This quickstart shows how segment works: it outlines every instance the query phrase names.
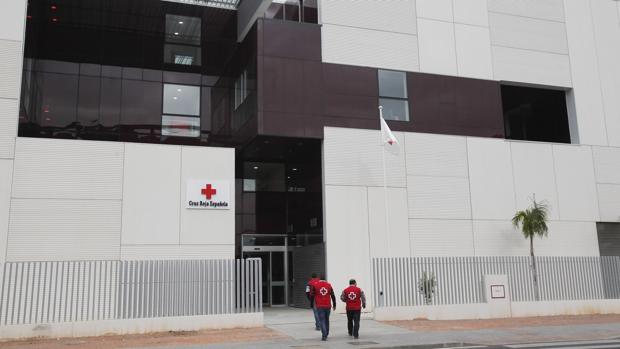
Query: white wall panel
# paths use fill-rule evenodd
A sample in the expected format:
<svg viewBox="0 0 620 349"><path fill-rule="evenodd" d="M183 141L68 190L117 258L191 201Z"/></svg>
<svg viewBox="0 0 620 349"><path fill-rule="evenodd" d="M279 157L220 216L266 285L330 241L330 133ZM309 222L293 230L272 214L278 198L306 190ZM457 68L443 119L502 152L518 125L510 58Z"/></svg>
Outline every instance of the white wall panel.
<svg viewBox="0 0 620 349"><path fill-rule="evenodd" d="M492 57L489 33L488 27L482 27L467 25L455 24L456 51L458 71L459 76L490 80L493 79Z"/></svg>
<svg viewBox="0 0 620 349"><path fill-rule="evenodd" d="M614 1L590 1L594 28L600 77L606 121L607 133L609 145L616 146L620 146L620 97L620 64L620 45L617 44L620 37L620 27Z"/></svg>
<svg viewBox="0 0 620 349"><path fill-rule="evenodd" d="M492 47L493 57L493 66L495 79L499 80L564 87L571 87L571 76L569 59L567 55L549 53L494 46L496 47Z"/></svg>
<svg viewBox="0 0 620 349"><path fill-rule="evenodd" d="M597 183L603 183L620 184L620 148L610 147L592 147L596 178Z"/></svg>
<svg viewBox="0 0 620 349"><path fill-rule="evenodd" d="M488 7L489 11L510 14L519 16L543 19L562 22L564 21L564 10L562 0L488 0Z"/></svg>
<svg viewBox="0 0 620 349"><path fill-rule="evenodd" d="M360 285L371 285L371 280L368 211L368 196L367 189L363 187L347 186L337 186L325 185L324 209L326 213L324 227L324 236L326 244L326 265L327 279L337 282L355 277ZM372 290L367 289L366 299L372 300ZM346 262L343 262L343 256L346 256Z"/></svg>
<svg viewBox="0 0 620 349"><path fill-rule="evenodd" d="M566 97L571 99L575 109L572 113L577 122L579 143L603 145L607 145L607 135L605 121L605 115L600 85L599 72L591 11L589 1L577 0L564 0L566 15L566 27L570 58L570 64L572 76L573 92ZM577 142L576 138L573 143Z"/></svg>
<svg viewBox="0 0 620 349"><path fill-rule="evenodd" d="M409 219L409 226L411 245L413 256L474 256L474 249L472 235L472 224L471 220L439 220Z"/></svg>
<svg viewBox="0 0 620 349"><path fill-rule="evenodd" d="M559 145L553 145L553 150L554 162L558 192L560 220L598 221L598 209L596 187L591 147L582 146Z"/></svg>
<svg viewBox="0 0 620 349"><path fill-rule="evenodd" d="M547 237L534 239L534 249L535 255L542 256L599 256L598 240L595 222L553 221L549 223L549 231Z"/></svg>
<svg viewBox="0 0 620 349"><path fill-rule="evenodd" d="M426 218L449 219L471 219L471 210L469 190L469 181L467 178L447 177L434 177L408 176L408 196L409 218Z"/></svg>
<svg viewBox="0 0 620 349"><path fill-rule="evenodd" d="M472 213L474 219L510 219L514 215L516 206L512 170L510 147L509 142L494 139L474 138L467 138L471 196L472 202Z"/></svg>
<svg viewBox="0 0 620 349"><path fill-rule="evenodd" d="M481 26L488 26L488 15L487 0L469 0L465 1L459 0L453 0L454 23L458 23Z"/></svg>
<svg viewBox="0 0 620 349"><path fill-rule="evenodd" d="M9 1L4 1L2 11L0 11L0 39L18 41L23 41L24 35L24 29L26 18L26 0L11 0Z"/></svg>
<svg viewBox="0 0 620 349"><path fill-rule="evenodd" d="M34 199L13 199L11 203L7 257L9 261L81 260L118 259L120 250L121 206L120 201L108 200L74 200Z"/></svg>
<svg viewBox="0 0 620 349"><path fill-rule="evenodd" d="M438 20L452 22L453 20L453 7L452 0L416 0L417 17L422 18Z"/></svg>
<svg viewBox="0 0 620 349"><path fill-rule="evenodd" d="M529 18L509 15L494 13L489 13L489 24L491 36L491 43L494 45L563 54L568 54L568 49L565 24L563 23Z"/></svg>
<svg viewBox="0 0 620 349"><path fill-rule="evenodd" d="M331 24L352 27L370 29L389 32L394 32L410 34L416 34L416 6L414 0L409 0L395 1L385 5L379 5L373 1L345 0L338 0L336 1L322 1L319 7L321 14L321 20L322 24Z"/></svg>
<svg viewBox="0 0 620 349"><path fill-rule="evenodd" d="M230 245L122 245L120 259L123 260L138 260L171 259L231 259L235 258L235 244Z"/></svg>
<svg viewBox="0 0 620 349"><path fill-rule="evenodd" d="M181 178L181 146L176 146L126 143L125 148L124 179L123 184L123 199L122 244L179 244L179 218L181 207L180 196Z"/></svg>
<svg viewBox="0 0 620 349"><path fill-rule="evenodd" d="M559 219L559 214L557 193L552 148L550 144L539 143L511 142L511 147L513 166L513 172L515 187L517 209L522 210L527 208L532 204L531 199L534 195L538 202L546 202L549 207L550 215L550 219L555 220Z"/></svg>
<svg viewBox="0 0 620 349"><path fill-rule="evenodd" d="M13 183L13 197L20 198L56 198L97 200L106 199L121 200L123 169L123 154L124 144L116 142L107 142L34 138L18 138L16 143L15 158L15 177Z"/></svg>
<svg viewBox="0 0 620 349"><path fill-rule="evenodd" d="M384 177L382 161L382 152L385 152L387 182L389 186L406 188L405 160L404 151L404 134L395 131L395 137L401 142L393 146L381 146L380 131L373 130L350 129L326 127L324 131L324 179L326 185L384 186Z"/></svg>
<svg viewBox="0 0 620 349"><path fill-rule="evenodd" d="M0 78L0 98L4 98L15 99L19 98L19 94L21 82L21 70L23 58L22 49L23 42L17 41L0 40L0 63Z"/></svg>
<svg viewBox="0 0 620 349"><path fill-rule="evenodd" d="M407 203L407 190L403 188L387 188L388 195L387 206L389 221L389 232L386 220L386 209L385 192L384 188L374 187L368 187L368 211L370 248L370 253L371 257L407 257L411 255L409 245L408 215L406 201Z"/></svg>
<svg viewBox="0 0 620 349"><path fill-rule="evenodd" d="M419 18L418 23L418 34L420 62L420 71L430 73L450 75L457 75L457 64L455 43L454 24L440 21Z"/></svg>
<svg viewBox="0 0 620 349"><path fill-rule="evenodd" d="M235 205L234 201L235 195L235 154L233 148L198 147L182 147L182 168L180 192L181 198L181 208L180 219L181 223L180 244L234 244L235 218ZM185 208L187 181L193 179L225 180L230 182L230 210L212 210L190 209Z"/></svg>
<svg viewBox="0 0 620 349"><path fill-rule="evenodd" d="M525 239L520 231L514 228L509 220L495 220L491 221L481 220L473 220L473 227L475 250L476 256L518 256L529 255L529 241Z"/></svg>
<svg viewBox="0 0 620 349"><path fill-rule="evenodd" d="M324 62L373 67L406 71L419 71L418 50L418 41L415 35L372 30L324 24L322 28L322 57Z"/></svg>
<svg viewBox="0 0 620 349"><path fill-rule="evenodd" d="M620 222L620 184L597 184L598 193L600 214L600 220L604 222Z"/></svg>
<svg viewBox="0 0 620 349"><path fill-rule="evenodd" d="M0 263L5 261L6 248L8 232L9 213L11 192L11 185L13 170L13 161L0 159Z"/></svg>
<svg viewBox="0 0 620 349"><path fill-rule="evenodd" d="M419 133L412 133L408 132L403 134L405 135L405 142L407 174L411 175L426 176L461 177L468 177L467 151L466 137Z"/></svg>
<svg viewBox="0 0 620 349"><path fill-rule="evenodd" d="M0 158L13 158L14 153L15 141L17 136L18 114L19 107L18 106L18 100L14 99L4 99L0 98Z"/></svg>

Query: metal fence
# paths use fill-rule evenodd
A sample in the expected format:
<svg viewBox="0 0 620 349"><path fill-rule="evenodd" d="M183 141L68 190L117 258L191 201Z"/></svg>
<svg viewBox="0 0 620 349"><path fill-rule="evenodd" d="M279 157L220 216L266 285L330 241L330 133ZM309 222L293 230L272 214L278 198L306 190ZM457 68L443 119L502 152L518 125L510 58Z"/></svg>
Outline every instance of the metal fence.
<svg viewBox="0 0 620 349"><path fill-rule="evenodd" d="M433 305L480 303L485 302L484 275L497 274L505 274L508 278L510 296L513 301L609 299L620 298L620 257L536 257L539 297L536 299L531 256L521 257L422 257L400 258L374 258L372 262L374 293L374 302L378 307L414 306L427 304L420 288L425 272L427 279L434 279L435 285L429 302Z"/></svg>
<svg viewBox="0 0 620 349"><path fill-rule="evenodd" d="M6 325L142 318L262 312L261 291L261 259L239 260L158 260L136 261L59 261L37 262L5 262L0 293L0 325Z"/></svg>

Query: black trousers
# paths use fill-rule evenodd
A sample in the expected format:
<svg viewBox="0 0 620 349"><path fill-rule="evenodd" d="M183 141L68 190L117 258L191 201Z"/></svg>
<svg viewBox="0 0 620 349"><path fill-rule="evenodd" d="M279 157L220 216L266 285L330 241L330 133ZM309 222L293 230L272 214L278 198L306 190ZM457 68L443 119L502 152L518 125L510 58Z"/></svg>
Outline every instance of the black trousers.
<svg viewBox="0 0 620 349"><path fill-rule="evenodd" d="M347 310L347 321L348 331L349 335L353 335L354 337L358 337L359 335L360 320L361 310Z"/></svg>

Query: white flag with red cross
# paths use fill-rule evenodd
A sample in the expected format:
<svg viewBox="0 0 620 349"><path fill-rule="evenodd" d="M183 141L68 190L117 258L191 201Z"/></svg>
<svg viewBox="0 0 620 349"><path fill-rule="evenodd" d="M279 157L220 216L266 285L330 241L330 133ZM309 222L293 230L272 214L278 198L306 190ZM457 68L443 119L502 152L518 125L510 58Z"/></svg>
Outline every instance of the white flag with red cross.
<svg viewBox="0 0 620 349"><path fill-rule="evenodd" d="M394 145L398 142L396 138L392 132L384 119L382 115L380 117L381 126L382 142L384 144Z"/></svg>

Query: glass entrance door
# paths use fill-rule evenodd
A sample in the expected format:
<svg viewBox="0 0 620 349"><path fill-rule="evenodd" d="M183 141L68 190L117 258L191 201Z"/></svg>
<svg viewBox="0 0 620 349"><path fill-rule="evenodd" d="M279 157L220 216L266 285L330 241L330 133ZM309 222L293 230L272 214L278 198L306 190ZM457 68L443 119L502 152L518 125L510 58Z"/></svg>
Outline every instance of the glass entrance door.
<svg viewBox="0 0 620 349"><path fill-rule="evenodd" d="M286 267L285 257L285 252L270 252L271 256L271 306L278 306L287 305L286 289L287 283L285 271Z"/></svg>
<svg viewBox="0 0 620 349"><path fill-rule="evenodd" d="M288 253L284 251L267 251L263 252L244 252L243 258L260 258L262 262L262 266L261 270L262 276L262 301L265 306L286 306L288 303L287 295L285 291L289 283L286 277L286 271L288 266L285 257Z"/></svg>

